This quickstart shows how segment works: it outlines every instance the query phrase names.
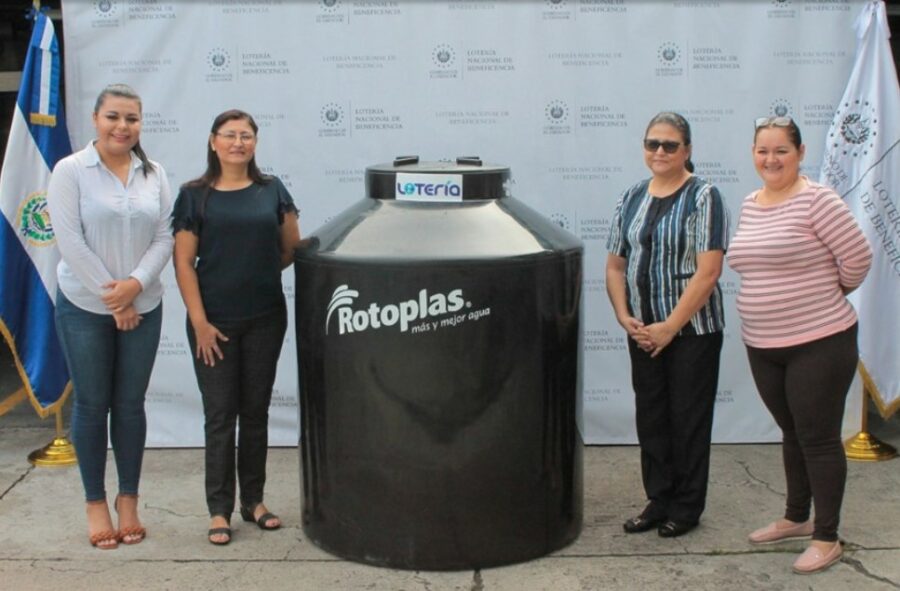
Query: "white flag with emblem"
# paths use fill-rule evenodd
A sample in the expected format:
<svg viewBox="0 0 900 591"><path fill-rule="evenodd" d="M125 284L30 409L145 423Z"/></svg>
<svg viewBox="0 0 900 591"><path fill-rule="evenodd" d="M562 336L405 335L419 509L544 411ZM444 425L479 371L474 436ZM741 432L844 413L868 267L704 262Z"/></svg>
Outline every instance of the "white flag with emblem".
<svg viewBox="0 0 900 591"><path fill-rule="evenodd" d="M900 265L900 89L889 43L889 31L884 1L867 2L856 22L858 42L854 65L845 91L828 134L820 181L834 188L851 208L871 244L874 255L872 268L862 286L850 296L859 316L860 371L867 388L872 394L881 414L886 417L900 408Z"/></svg>

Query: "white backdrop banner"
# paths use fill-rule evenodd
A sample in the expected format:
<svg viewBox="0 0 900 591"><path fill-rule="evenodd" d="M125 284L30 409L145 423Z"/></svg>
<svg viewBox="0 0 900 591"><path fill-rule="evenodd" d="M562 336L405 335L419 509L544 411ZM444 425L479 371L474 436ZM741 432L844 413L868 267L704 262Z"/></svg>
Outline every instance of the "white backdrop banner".
<svg viewBox="0 0 900 591"><path fill-rule="evenodd" d="M512 168L514 195L580 237L585 243L584 324L584 393L580 425L587 443L635 443L633 401L624 336L611 311L604 288L605 243L616 198L625 187L646 176L640 141L647 121L659 110L681 111L692 124L696 172L719 186L735 219L743 196L758 185L750 153L753 118L772 114L792 116L800 124L807 148L804 170L817 177L825 138L852 65L855 43L852 23L864 3L860 0L670 1L580 0L482 1L278 0L64 0L63 7L68 117L74 146L82 146L94 135L90 116L97 93L107 83L126 82L143 96L144 124L142 140L149 155L165 164L174 187L203 173L208 129L216 113L235 107L250 111L261 126L257 160L265 171L280 176L301 208L301 229L307 233L364 196L364 167L404 154L418 154L427 161L471 154ZM162 342L148 397L149 446L202 446L202 410L185 333L185 314L170 267L164 276L167 289ZM773 441L780 435L752 386L733 300L739 283L727 268L721 282L726 295L727 327L713 438L718 442ZM279 369L271 416L270 444L291 446L297 443L297 363L291 324ZM293 275L284 276L291 309L293 305Z"/></svg>

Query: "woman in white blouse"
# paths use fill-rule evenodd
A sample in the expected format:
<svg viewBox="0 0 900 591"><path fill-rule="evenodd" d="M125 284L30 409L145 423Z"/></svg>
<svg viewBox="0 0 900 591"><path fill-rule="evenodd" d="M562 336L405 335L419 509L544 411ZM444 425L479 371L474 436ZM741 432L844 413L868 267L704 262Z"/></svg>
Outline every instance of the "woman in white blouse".
<svg viewBox="0 0 900 591"><path fill-rule="evenodd" d="M82 150L60 161L54 169L48 189L49 211L62 258L58 268L58 290L56 304L56 325L75 391L71 430L85 491L90 544L102 549L115 549L119 543L136 544L147 535L138 517L138 488L146 434L145 395L160 339L163 287L159 277L172 252L171 218L172 200L165 171L158 163L150 161L140 146L142 106L139 96L129 86L117 84L106 87L96 101L93 118L97 136ZM118 493L115 503L119 523L114 528L106 498L104 479L109 431L118 474Z"/></svg>

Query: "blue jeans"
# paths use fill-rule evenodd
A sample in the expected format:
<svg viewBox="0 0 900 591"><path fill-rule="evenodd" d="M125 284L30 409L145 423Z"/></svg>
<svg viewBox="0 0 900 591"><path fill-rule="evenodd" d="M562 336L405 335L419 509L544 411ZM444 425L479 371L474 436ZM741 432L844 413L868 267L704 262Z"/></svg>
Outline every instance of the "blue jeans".
<svg viewBox="0 0 900 591"><path fill-rule="evenodd" d="M160 339L162 312L162 305L144 315L138 327L130 331L118 331L113 315L97 314L76 307L59 290L55 310L56 326L74 388L74 403L71 422L71 435L76 452L87 502L105 499L105 472L109 431L118 474L120 494L137 494L146 434L145 396Z"/></svg>

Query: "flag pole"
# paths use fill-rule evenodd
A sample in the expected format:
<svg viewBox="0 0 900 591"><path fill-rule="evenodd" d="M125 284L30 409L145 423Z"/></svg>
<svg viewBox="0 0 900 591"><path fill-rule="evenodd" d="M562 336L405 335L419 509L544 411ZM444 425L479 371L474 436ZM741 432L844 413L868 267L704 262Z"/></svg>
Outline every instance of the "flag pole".
<svg viewBox="0 0 900 591"><path fill-rule="evenodd" d="M846 457L851 460L872 462L889 460L897 457L897 449L881 441L868 432L868 401L871 394L868 388L863 386L861 427L859 432L845 442L844 446Z"/></svg>

